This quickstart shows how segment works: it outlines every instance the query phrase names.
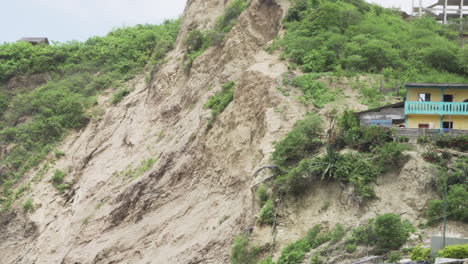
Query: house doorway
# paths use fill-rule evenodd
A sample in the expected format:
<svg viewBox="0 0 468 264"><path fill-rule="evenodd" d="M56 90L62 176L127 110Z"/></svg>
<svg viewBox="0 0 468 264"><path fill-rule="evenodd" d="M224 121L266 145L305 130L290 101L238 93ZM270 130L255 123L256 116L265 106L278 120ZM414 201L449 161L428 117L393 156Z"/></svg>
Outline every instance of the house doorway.
<svg viewBox="0 0 468 264"><path fill-rule="evenodd" d="M429 128L429 124L420 124L419 123L418 128Z"/></svg>

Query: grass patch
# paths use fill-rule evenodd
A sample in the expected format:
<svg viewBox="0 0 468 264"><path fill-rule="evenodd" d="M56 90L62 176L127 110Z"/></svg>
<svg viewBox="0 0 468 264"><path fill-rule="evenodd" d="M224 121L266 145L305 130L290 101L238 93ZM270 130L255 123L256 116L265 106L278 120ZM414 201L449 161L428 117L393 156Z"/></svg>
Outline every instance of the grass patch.
<svg viewBox="0 0 468 264"><path fill-rule="evenodd" d="M234 89L235 83L231 81L224 84L221 91L217 92L214 96L210 97L208 101L204 106L205 109L211 109L211 116L208 122L208 128L211 128L216 120L218 115L223 112L228 105L233 101L234 97Z"/></svg>

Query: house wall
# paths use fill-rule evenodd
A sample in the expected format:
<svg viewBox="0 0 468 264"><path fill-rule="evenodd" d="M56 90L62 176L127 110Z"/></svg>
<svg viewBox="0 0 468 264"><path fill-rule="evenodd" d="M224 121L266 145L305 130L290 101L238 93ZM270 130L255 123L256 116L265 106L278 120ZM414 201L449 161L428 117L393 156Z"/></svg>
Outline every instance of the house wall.
<svg viewBox="0 0 468 264"><path fill-rule="evenodd" d="M462 102L467 99L468 99L468 89L445 89L443 94L452 95L454 96L454 102Z"/></svg>
<svg viewBox="0 0 468 264"><path fill-rule="evenodd" d="M413 115L408 115L408 128L418 128L420 123L421 124L428 124L432 123L433 125L432 129L433 128L440 128L440 116L438 115L427 115L411 114Z"/></svg>
<svg viewBox="0 0 468 264"><path fill-rule="evenodd" d="M419 101L418 98L418 94L423 93L430 93L431 95L431 102L441 102L442 100L442 96L441 89L439 88L409 88L408 91L408 101ZM468 99L468 89L444 89L444 94L449 95L453 95L453 101L456 102L462 102L467 99Z"/></svg>
<svg viewBox="0 0 468 264"><path fill-rule="evenodd" d="M431 102L440 102L441 100L441 90L437 88L438 89L432 88L409 88L408 91L408 101L419 101L418 98L418 94L421 93L430 93L431 95Z"/></svg>
<svg viewBox="0 0 468 264"><path fill-rule="evenodd" d="M444 116L444 121L452 121L453 123L453 128L456 129L468 129L468 116L456 115L452 115L448 116Z"/></svg>
<svg viewBox="0 0 468 264"><path fill-rule="evenodd" d="M373 112L369 112L363 113L359 115L360 123L361 126L365 126L372 125L371 121L374 120L404 120L405 118L404 112L404 108L400 107L402 108L395 108L383 109L379 111ZM390 127L392 123L390 121Z"/></svg>
<svg viewBox="0 0 468 264"><path fill-rule="evenodd" d="M414 115L408 115L408 128L418 128L420 123L421 124L426 124L433 123L433 128L437 129L440 128L440 116L438 115L418 115L412 114ZM456 129L467 129L468 131L468 116L458 115L452 115L450 116L444 116L443 121L449 122L453 122L453 128Z"/></svg>

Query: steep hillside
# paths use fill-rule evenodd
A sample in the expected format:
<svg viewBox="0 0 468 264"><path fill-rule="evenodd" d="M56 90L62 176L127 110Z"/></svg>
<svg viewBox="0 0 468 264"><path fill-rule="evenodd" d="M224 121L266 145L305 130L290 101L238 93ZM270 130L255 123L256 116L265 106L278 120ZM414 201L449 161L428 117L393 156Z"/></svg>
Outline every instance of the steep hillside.
<svg viewBox="0 0 468 264"><path fill-rule="evenodd" d="M260 246L253 263L271 255L276 262L287 245L304 237L314 225L321 224L324 230L330 230L339 223L348 231L372 218L385 213L395 213L417 225L425 219L427 200L438 197L432 185L434 167L420 157L425 148L405 149L405 157L398 166L378 175L372 185L375 196L366 203L355 203L357 185L334 181L313 181L300 196L289 195L284 191L272 201L276 207L274 225L260 224L257 182L278 175L266 192L273 195L278 179L290 184L288 169L254 171L277 162L271 157L280 142L293 128L296 121L310 116L309 112L318 113L323 131L316 133L322 136L334 126L335 117L345 109L359 110L386 102L399 101L398 92L383 94L376 88L383 78L381 69L371 72L363 66L362 72L322 73L339 68L337 63L304 75L300 70L310 72L293 58L286 42L280 36L290 40L291 28L282 28L291 4L288 0L232 0L188 0L182 20L164 24L172 34L157 35L154 46L141 48L144 52L124 63L107 65L101 71L94 65L73 85L43 77L31 77L28 66L20 65L2 78L31 93L30 97L19 97L21 107L27 105L42 90L65 86L77 94L70 101L82 100L79 124L68 126L69 116L52 143L40 129L41 141L21 141L30 131L31 120L42 120L27 108L17 116L8 116L0 126L3 135L13 139L0 145L0 158L4 164L31 151L38 151L39 155L0 168L10 174L0 176L3 180L0 221L0 263L230 263L233 239L240 234L248 236L249 246ZM342 263L368 255L367 247L357 245L354 252L336 251L328 256L329 263ZM409 245L427 241L427 235L439 233L439 225L416 231ZM449 233L467 237L466 224L454 221L449 224ZM101 82L100 91L85 95L77 91ZM339 150L337 156L358 152L349 144ZM326 144L314 146L314 155L327 152ZM456 72L445 75L465 79L461 65ZM70 73L58 66L41 72ZM369 151L361 156L369 160L381 159ZM395 70L385 82L391 86L396 78ZM112 74L115 67L124 71L125 76ZM0 95L0 108L8 109L8 102L3 104ZM302 259L310 263L313 251ZM51 144L49 148L35 148L43 143ZM107 80L96 80L104 72ZM14 148L24 146L15 156ZM154 57L148 50L160 51ZM172 38L177 26L178 38ZM49 111L36 111L46 116ZM29 78L28 85L20 84ZM129 62L140 62L130 67Z"/></svg>

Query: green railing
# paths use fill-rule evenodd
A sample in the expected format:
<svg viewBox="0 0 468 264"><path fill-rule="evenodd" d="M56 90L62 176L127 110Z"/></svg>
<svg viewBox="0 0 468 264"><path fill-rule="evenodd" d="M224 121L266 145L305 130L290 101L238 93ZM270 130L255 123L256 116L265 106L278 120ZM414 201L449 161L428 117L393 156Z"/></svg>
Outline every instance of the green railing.
<svg viewBox="0 0 468 264"><path fill-rule="evenodd" d="M405 101L405 115L410 114L426 114L447 115L468 115L468 103L464 102L421 102Z"/></svg>

